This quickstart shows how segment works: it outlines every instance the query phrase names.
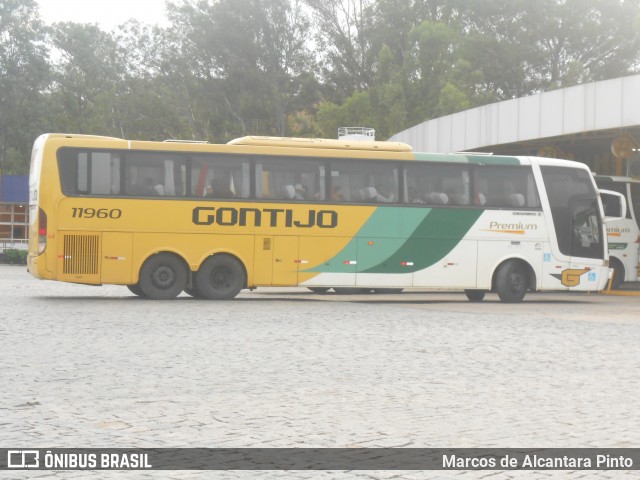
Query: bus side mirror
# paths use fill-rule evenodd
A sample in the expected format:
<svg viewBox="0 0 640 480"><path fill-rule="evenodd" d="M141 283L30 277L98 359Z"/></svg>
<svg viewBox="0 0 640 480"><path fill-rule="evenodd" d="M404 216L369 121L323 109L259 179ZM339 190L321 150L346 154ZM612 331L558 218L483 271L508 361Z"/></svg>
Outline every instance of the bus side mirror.
<svg viewBox="0 0 640 480"><path fill-rule="evenodd" d="M605 218L604 219L605 222L610 222L622 220L626 217L627 209L626 199L621 193L613 191L600 189L599 192L603 206Z"/></svg>

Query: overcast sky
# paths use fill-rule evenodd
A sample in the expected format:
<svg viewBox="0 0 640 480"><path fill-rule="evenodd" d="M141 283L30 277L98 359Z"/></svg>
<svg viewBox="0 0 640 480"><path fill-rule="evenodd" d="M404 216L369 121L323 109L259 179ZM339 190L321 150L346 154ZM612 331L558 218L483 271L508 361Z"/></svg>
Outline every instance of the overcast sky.
<svg viewBox="0 0 640 480"><path fill-rule="evenodd" d="M103 29L108 31L132 18L148 24L159 24L164 26L168 24L165 11L165 0L38 0L41 18L44 22L50 24L54 22L69 21L80 23L97 23Z"/></svg>

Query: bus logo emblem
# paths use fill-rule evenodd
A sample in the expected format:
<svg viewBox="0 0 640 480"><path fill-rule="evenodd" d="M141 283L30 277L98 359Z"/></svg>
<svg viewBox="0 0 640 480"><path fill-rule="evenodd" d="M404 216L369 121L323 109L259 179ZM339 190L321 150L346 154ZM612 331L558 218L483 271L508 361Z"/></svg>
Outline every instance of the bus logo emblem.
<svg viewBox="0 0 640 480"><path fill-rule="evenodd" d="M563 270L561 274L550 274L554 277L560 280L563 285L569 287L574 287L579 285L581 280L581 276L586 273L591 271L588 267L584 269L569 269ZM591 272L595 276L595 272ZM590 276L587 280L591 280Z"/></svg>

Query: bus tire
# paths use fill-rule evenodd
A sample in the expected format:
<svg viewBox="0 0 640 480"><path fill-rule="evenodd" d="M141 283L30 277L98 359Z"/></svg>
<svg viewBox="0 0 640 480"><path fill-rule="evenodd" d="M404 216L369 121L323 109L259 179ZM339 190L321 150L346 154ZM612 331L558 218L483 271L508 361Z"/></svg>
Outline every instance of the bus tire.
<svg viewBox="0 0 640 480"><path fill-rule="evenodd" d="M330 287L306 287L312 292L318 294L323 294L327 293L330 289Z"/></svg>
<svg viewBox="0 0 640 480"><path fill-rule="evenodd" d="M146 297L157 300L172 299L178 296L186 286L188 275L187 269L183 261L178 257L169 253L159 253L152 256L145 261L140 271L140 277L138 285L141 291Z"/></svg>
<svg viewBox="0 0 640 480"><path fill-rule="evenodd" d="M135 284L131 285L127 285L127 289L128 288L130 292L137 296L141 297L145 297L145 295L138 284Z"/></svg>
<svg viewBox="0 0 640 480"><path fill-rule="evenodd" d="M505 303L517 303L522 301L526 293L528 284L527 272L523 264L514 260L510 260L499 266L496 275L496 291L501 301Z"/></svg>
<svg viewBox="0 0 640 480"><path fill-rule="evenodd" d="M485 295L486 292L482 290L474 290L466 289L465 293L469 301L474 302L480 302L484 299Z"/></svg>
<svg viewBox="0 0 640 480"><path fill-rule="evenodd" d="M200 298L197 291L192 287L186 287L184 290L185 293L190 296L197 299Z"/></svg>
<svg viewBox="0 0 640 480"><path fill-rule="evenodd" d="M375 288L377 289L373 289L373 293L378 294L399 294L403 292L403 288Z"/></svg>
<svg viewBox="0 0 640 480"><path fill-rule="evenodd" d="M611 290L617 290L624 281L625 275L625 269L621 261L614 257L610 257L610 267L614 270L613 275L613 279L611 285Z"/></svg>
<svg viewBox="0 0 640 480"><path fill-rule="evenodd" d="M217 254L207 259L201 266L194 276L194 284L197 295L202 298L213 300L224 300L234 298L241 290L245 286L246 278L245 271L242 264L235 258L226 254Z"/></svg>

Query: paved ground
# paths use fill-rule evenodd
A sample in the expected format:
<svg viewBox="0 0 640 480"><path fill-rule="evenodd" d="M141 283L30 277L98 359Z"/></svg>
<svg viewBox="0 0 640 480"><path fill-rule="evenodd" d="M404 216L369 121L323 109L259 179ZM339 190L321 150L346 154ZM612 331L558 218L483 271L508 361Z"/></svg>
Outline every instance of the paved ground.
<svg viewBox="0 0 640 480"><path fill-rule="evenodd" d="M20 267L0 265L0 383L0 446L9 447L638 447L640 443L640 348L640 298L594 295L530 294L521 305L504 305L491 295L481 304L470 304L462 294L424 293L378 296L312 295L301 289L267 289L244 293L232 302L206 302L183 297L173 301L144 301L133 296L123 287L91 287L34 280ZM155 472L148 473L114 472L28 472L20 478L516 478L618 478L626 472L375 472Z"/></svg>

